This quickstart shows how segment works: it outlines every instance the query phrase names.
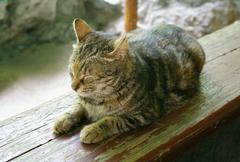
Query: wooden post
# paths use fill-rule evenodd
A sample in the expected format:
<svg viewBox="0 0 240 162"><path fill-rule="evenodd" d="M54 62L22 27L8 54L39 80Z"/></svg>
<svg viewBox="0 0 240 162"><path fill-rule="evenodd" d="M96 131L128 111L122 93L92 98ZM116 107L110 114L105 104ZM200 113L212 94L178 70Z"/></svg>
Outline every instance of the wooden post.
<svg viewBox="0 0 240 162"><path fill-rule="evenodd" d="M125 27L125 32L128 32L136 28L137 26L137 18L138 20L137 13L137 0L125 0L125 11L124 15Z"/></svg>

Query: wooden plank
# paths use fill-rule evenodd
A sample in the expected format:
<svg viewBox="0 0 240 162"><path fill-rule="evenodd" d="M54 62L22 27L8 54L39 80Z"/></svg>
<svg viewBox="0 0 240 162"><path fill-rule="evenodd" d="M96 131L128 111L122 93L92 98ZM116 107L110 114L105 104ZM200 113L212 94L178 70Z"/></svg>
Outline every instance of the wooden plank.
<svg viewBox="0 0 240 162"><path fill-rule="evenodd" d="M207 63L204 69L203 75L201 76L202 88L201 93L190 101L189 105L176 111L161 119L157 122L146 128L126 133L118 137L114 137L100 144L90 145L81 144L79 140L79 134L77 131L67 136L56 138L52 135L51 129L54 118L68 107L72 102L74 98L74 94L68 94L21 114L0 123L0 161L30 161L34 159L34 161L94 161L120 161L151 160L166 157L173 149L182 144L203 131L207 128L217 123L230 113L235 111L240 104L240 46L240 38L235 36L240 32L240 23L238 22L211 35L199 39L207 54Z"/></svg>
<svg viewBox="0 0 240 162"><path fill-rule="evenodd" d="M207 35L199 39L200 44L202 45L207 55L207 57L206 61L208 62L216 58L226 54L231 51L238 49L240 46L239 32L240 28L239 21L238 21L233 24L227 27L217 31L212 34Z"/></svg>
<svg viewBox="0 0 240 162"><path fill-rule="evenodd" d="M240 116L233 118L232 119L232 115L226 123L224 120L224 124L220 124L223 125L217 129L211 129L209 130L198 138L194 138L194 143L190 145L187 146L187 150L185 145L185 151L183 152L178 152L174 154L175 159L165 159L165 161L184 162L205 162L209 161L214 162L240 162L240 158L239 154L240 150L240 139L239 141L240 133Z"/></svg>

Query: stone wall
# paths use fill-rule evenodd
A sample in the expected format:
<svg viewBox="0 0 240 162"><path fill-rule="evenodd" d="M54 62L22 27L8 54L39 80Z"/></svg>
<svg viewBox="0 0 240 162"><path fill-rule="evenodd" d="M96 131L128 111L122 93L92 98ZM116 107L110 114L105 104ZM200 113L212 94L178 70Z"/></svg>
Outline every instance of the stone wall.
<svg viewBox="0 0 240 162"><path fill-rule="evenodd" d="M236 20L240 18L240 0L153 0L149 1L143 0L139 0L138 11L139 18L138 23L138 27L146 28L155 24L159 24L164 23L177 25L183 28L191 33L197 37L200 37L206 34L208 34L214 31L230 24ZM116 21L112 23L109 28L110 31L118 32L123 31L123 16Z"/></svg>
<svg viewBox="0 0 240 162"><path fill-rule="evenodd" d="M113 20L116 16L120 15L120 10L119 6L114 6L107 3L102 0L0 0L0 42L1 46L8 45L6 46L14 45L14 47L21 46L25 45L27 43L31 43L51 41L58 41L63 42L68 41L73 38L72 22L74 18L79 17L84 19L96 29L101 29L109 22Z"/></svg>

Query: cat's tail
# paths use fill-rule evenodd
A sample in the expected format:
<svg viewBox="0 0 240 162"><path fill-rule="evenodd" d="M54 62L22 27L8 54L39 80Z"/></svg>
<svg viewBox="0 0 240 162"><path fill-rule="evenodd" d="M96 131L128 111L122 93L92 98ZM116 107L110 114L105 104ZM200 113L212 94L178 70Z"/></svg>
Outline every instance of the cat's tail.
<svg viewBox="0 0 240 162"><path fill-rule="evenodd" d="M201 45L200 44L195 38L188 34L184 34L182 37L182 41L184 44L186 48L188 53L191 55L196 67L196 69L200 75L201 70L202 71L205 61L205 53Z"/></svg>

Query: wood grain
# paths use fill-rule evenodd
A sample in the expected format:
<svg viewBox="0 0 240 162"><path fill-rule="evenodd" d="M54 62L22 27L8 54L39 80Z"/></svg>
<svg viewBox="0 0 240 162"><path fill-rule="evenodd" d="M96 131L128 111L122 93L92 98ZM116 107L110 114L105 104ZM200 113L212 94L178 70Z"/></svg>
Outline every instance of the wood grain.
<svg viewBox="0 0 240 162"><path fill-rule="evenodd" d="M91 145L85 145L80 143L79 138L79 132L76 131L69 135L56 138L52 133L51 129L54 118L59 114L66 110L72 102L75 96L74 94L70 93L55 99L38 107L6 120L0 123L0 161L101 161L145 161L162 160L166 159L173 151L186 143L191 139L210 127L217 126L219 122L239 110L240 104L240 37L236 37L240 31L240 21L223 29L204 37L199 40L206 52L207 58L207 62L201 77L201 91L197 96L190 100L188 105L165 116L155 123L149 126L139 130L129 132L119 136L111 138L99 144Z"/></svg>

